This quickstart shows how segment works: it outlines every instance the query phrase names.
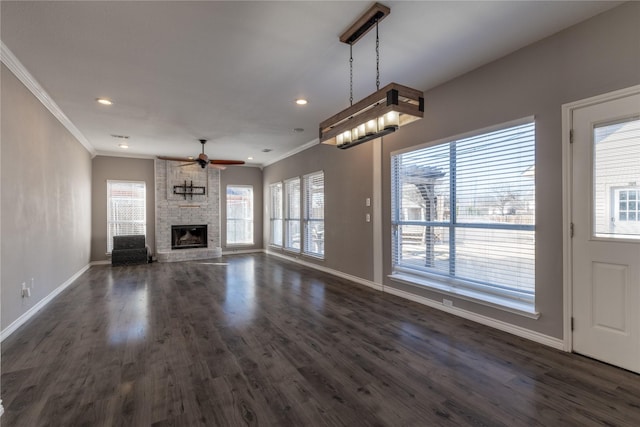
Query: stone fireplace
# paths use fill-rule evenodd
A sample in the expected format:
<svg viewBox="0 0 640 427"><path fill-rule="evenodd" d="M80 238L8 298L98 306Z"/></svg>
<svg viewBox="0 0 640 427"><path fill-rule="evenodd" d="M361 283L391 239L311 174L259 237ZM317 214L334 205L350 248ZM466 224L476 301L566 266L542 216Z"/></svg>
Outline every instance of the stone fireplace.
<svg viewBox="0 0 640 427"><path fill-rule="evenodd" d="M197 164L180 166L184 163L162 160L155 160L156 207L156 236L157 258L158 262L167 262L217 258L221 256L220 206L220 170L208 167L203 169Z"/></svg>

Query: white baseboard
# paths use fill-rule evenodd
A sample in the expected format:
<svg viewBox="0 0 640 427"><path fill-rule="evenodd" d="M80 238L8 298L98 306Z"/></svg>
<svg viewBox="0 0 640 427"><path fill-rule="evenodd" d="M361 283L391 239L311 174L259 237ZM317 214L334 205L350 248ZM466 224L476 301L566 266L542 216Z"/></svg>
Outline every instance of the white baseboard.
<svg viewBox="0 0 640 427"><path fill-rule="evenodd" d="M2 401L0 398L0 418L3 415L4 411L3 404L2 406Z"/></svg>
<svg viewBox="0 0 640 427"><path fill-rule="evenodd" d="M101 260L99 261L94 261L90 262L90 266L103 265L110 265L111 263L111 261L109 260Z"/></svg>
<svg viewBox="0 0 640 427"><path fill-rule="evenodd" d="M450 307L436 301L394 288L386 286L383 291L421 304L450 313L455 315L508 333L560 350L564 350L564 340L552 337L524 328L508 323L453 306Z"/></svg>
<svg viewBox="0 0 640 427"><path fill-rule="evenodd" d="M229 249L222 251L222 255L228 255L243 254L256 253L260 253L264 252L264 249L259 248L257 249Z"/></svg>
<svg viewBox="0 0 640 427"><path fill-rule="evenodd" d="M310 267L341 278L366 286L379 291L382 291L383 289L382 285L376 283L356 276L351 275L332 269L313 263L305 261L301 259L293 257L288 256L280 253L271 251L267 249L265 253L285 259L305 266Z"/></svg>
<svg viewBox="0 0 640 427"><path fill-rule="evenodd" d="M374 282L344 273L322 266L276 252L271 251L267 249L265 253L279 257L352 281L377 290L391 294L434 308L438 309L463 318L533 341L559 350L565 351L564 340L552 337L524 328L455 307L446 306L439 302L404 291L387 286L383 286Z"/></svg>
<svg viewBox="0 0 640 427"><path fill-rule="evenodd" d="M52 291L52 292L38 302L13 322L6 328L0 332L0 342L4 341L9 336L30 319L70 285L81 275L89 269L92 263L89 263L63 283Z"/></svg>

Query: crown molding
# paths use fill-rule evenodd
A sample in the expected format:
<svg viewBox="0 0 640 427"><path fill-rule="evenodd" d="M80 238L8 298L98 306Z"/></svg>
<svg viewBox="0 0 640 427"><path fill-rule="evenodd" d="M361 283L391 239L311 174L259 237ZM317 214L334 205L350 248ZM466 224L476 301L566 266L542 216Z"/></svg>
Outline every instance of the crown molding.
<svg viewBox="0 0 640 427"><path fill-rule="evenodd" d="M313 140L288 152L277 158L270 161L264 163L261 167L266 167L292 156L311 147L319 144L319 137Z"/></svg>
<svg viewBox="0 0 640 427"><path fill-rule="evenodd" d="M112 157L127 158L146 159L155 160L157 157L153 155L141 154L137 153L113 151L107 151L99 150L95 152L95 156Z"/></svg>
<svg viewBox="0 0 640 427"><path fill-rule="evenodd" d="M52 114L84 147L90 153L93 158L96 154L96 150L76 126L71 121L36 80L10 50L1 40L0 42L0 61L6 65L7 67Z"/></svg>

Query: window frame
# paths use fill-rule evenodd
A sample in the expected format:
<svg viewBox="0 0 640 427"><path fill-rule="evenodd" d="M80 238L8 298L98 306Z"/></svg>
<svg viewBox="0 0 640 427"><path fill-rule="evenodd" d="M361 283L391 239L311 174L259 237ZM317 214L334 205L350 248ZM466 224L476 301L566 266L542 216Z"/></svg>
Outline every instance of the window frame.
<svg viewBox="0 0 640 427"><path fill-rule="evenodd" d="M226 189L226 229L225 244L227 247L250 246L255 245L255 234L254 211L255 198L254 197L253 185L245 184L227 184ZM250 191L249 210L248 208L249 218L237 218L229 219L229 188L245 189L249 189ZM229 224L229 220L244 221L248 222L251 236L251 242L230 242L229 239L230 234L229 231L230 229Z"/></svg>
<svg viewBox="0 0 640 427"><path fill-rule="evenodd" d="M391 153L391 191L392 271L389 277L393 280L407 284L422 286L436 290L442 293L534 318L540 316L535 310L535 214L533 224L484 223L458 222L456 209L451 207L456 205L456 177L457 173L455 144L459 141L529 124L533 125L533 137L531 150L534 154L534 167L535 163L536 133L535 118L531 116L525 118L478 130L464 134L406 148ZM530 296L509 287L457 277L451 266L456 263L455 230L462 229L531 231L533 234L534 290ZM416 221L400 220L400 204L398 200L403 194L398 182L397 163L399 156L429 148L448 144L451 148L448 159L449 191L450 198L449 202L450 210L448 220L440 221ZM406 225L429 227L445 227L449 229L448 239L451 252L448 259L450 274L448 275L428 267L420 267L400 262L400 247L399 228ZM534 199L535 203L535 181L534 183Z"/></svg>
<svg viewBox="0 0 640 427"><path fill-rule="evenodd" d="M147 226L147 190L145 181L129 180L112 180L108 179L106 191L107 196L106 207L106 225L107 239L106 254L110 255L112 251L113 241L113 236L126 235L124 234L112 234L111 229L111 225L117 223L142 224L144 230L142 234L146 237ZM126 221L115 221L111 219L112 206L111 187L112 184L142 184L143 188L143 196L134 199L130 197L130 200L142 200L143 204L143 221L136 220Z"/></svg>

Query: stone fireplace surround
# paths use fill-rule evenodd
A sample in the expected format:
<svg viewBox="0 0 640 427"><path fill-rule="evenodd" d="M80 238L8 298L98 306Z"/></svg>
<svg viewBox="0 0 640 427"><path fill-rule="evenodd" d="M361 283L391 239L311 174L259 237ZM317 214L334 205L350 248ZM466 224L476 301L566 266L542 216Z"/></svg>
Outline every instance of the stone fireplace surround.
<svg viewBox="0 0 640 427"><path fill-rule="evenodd" d="M203 169L197 164L182 167L180 162L161 160L155 160L156 222L156 238L157 260L161 262L172 262L204 259L221 257L220 196L220 170L208 167ZM171 249L172 237L171 226L176 225L198 225L207 224L207 248ZM174 186L183 186L185 182L189 185L205 187L204 194L183 195L174 193Z"/></svg>

